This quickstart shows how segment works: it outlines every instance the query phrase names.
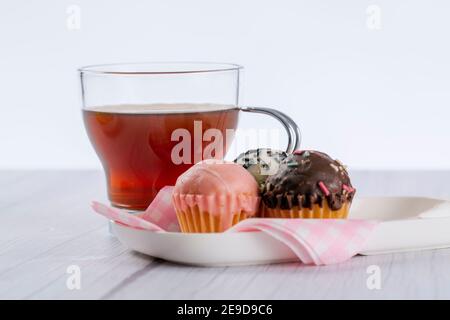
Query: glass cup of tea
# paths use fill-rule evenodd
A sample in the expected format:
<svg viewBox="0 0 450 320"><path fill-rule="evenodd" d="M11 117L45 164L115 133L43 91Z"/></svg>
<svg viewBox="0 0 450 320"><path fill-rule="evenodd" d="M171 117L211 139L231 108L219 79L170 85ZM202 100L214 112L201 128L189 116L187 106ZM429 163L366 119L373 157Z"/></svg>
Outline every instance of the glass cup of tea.
<svg viewBox="0 0 450 320"><path fill-rule="evenodd" d="M234 64L216 63L191 63L173 62L171 63L136 63L87 66L79 69L81 81L84 124L91 142L102 164L106 177L109 200L113 206L133 211L145 210L162 187L175 184L177 177L196 163L206 158L220 159L224 157L233 137L230 133L237 129L239 112L254 112L270 115L282 123L288 134L287 152L291 152L298 147L300 135L298 128L293 120L279 111L268 108L239 107L239 77L242 67Z"/></svg>

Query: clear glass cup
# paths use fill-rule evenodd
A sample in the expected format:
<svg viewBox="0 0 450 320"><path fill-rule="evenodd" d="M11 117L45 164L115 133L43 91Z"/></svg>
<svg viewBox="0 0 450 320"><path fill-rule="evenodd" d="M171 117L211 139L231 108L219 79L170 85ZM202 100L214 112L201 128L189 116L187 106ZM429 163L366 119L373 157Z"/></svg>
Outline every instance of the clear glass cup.
<svg viewBox="0 0 450 320"><path fill-rule="evenodd" d="M169 63L131 63L87 66L79 69L82 90L83 118L88 135L105 171L109 198L113 206L130 210L145 210L161 188L167 185L174 185L178 176L198 161L207 158L223 158L233 137L232 133L237 128L240 111L262 113L274 117L282 123L288 134L287 152L297 148L300 137L298 128L288 116L276 110L268 108L239 107L239 77L242 67L234 64L216 63L199 63L171 62ZM215 142L215 150L211 148L211 142Z"/></svg>

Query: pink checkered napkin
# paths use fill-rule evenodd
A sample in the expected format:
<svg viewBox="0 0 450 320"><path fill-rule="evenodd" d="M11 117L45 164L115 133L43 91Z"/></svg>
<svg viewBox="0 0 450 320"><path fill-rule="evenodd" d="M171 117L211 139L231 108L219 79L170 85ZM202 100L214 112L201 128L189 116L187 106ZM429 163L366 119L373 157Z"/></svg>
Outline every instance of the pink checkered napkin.
<svg viewBox="0 0 450 320"><path fill-rule="evenodd" d="M141 216L131 214L123 210L105 205L99 202L93 201L91 205L94 211L101 215L102 215L110 220L112 220L134 228L147 230L152 231L163 231L165 230L155 224L140 217Z"/></svg>
<svg viewBox="0 0 450 320"><path fill-rule="evenodd" d="M105 205L93 200L92 205L93 210L109 219L135 228L153 231L161 231L180 232L180 228L177 219L176 214L171 202L173 186L167 186L162 188L149 206L143 213L137 214L132 214L127 211Z"/></svg>
<svg viewBox="0 0 450 320"><path fill-rule="evenodd" d="M282 242L292 250L302 262L306 264L325 265L343 262L349 259L355 255L361 250L378 222L368 220L334 219L278 219L258 218L244 220L227 231L232 232L261 231Z"/></svg>
<svg viewBox="0 0 450 320"><path fill-rule="evenodd" d="M180 232L180 227L177 220L176 213L172 204L172 196L173 186L166 186L160 190L155 198L144 213L140 214L139 217L154 224L158 226L164 230L172 232Z"/></svg>
<svg viewBox="0 0 450 320"><path fill-rule="evenodd" d="M242 232L261 231L286 245L296 254L300 261L306 264L324 265L342 262L359 253L377 224L377 221L344 219L280 219L255 218L244 220L225 232ZM161 232L169 231L174 232L180 231L174 208L171 202L173 187L167 186L160 191L146 211L138 215L131 214L123 210L107 206L94 201L92 205L94 211L110 219L135 228Z"/></svg>

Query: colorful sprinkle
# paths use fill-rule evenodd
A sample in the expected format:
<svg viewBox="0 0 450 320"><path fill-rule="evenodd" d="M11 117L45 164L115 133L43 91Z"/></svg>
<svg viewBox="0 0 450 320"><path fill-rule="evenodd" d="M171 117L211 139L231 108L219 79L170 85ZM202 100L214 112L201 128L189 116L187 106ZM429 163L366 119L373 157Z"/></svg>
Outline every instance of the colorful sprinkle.
<svg viewBox="0 0 450 320"><path fill-rule="evenodd" d="M304 150L297 150L292 153L295 155L302 155L306 157L310 156L310 153L312 153L312 151Z"/></svg>
<svg viewBox="0 0 450 320"><path fill-rule="evenodd" d="M350 193L354 192L355 190L355 189L344 184L342 185L344 186L342 186L344 190Z"/></svg>
<svg viewBox="0 0 450 320"><path fill-rule="evenodd" d="M319 181L318 184L321 190L325 195L326 196L327 196L331 193L330 192L323 182L321 181Z"/></svg>
<svg viewBox="0 0 450 320"><path fill-rule="evenodd" d="M337 172L339 172L339 167L332 163L330 163L330 166Z"/></svg>
<svg viewBox="0 0 450 320"><path fill-rule="evenodd" d="M294 168L298 167L298 163L294 161L290 162L288 162L287 166L290 168Z"/></svg>

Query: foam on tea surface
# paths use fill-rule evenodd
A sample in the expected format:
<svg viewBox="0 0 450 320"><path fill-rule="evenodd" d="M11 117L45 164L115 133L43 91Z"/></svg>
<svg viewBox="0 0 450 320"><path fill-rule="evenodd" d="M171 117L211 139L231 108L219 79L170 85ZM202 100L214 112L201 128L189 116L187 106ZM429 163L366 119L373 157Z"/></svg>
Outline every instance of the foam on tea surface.
<svg viewBox="0 0 450 320"><path fill-rule="evenodd" d="M171 104L157 103L159 104L124 104L100 106L90 107L86 109L88 111L110 113L133 114L162 114L185 113L197 113L221 111L237 108L233 105L213 104L208 103L198 104L191 103Z"/></svg>

